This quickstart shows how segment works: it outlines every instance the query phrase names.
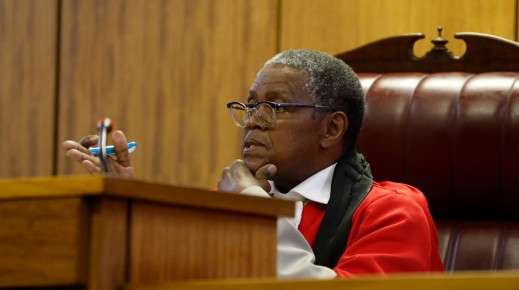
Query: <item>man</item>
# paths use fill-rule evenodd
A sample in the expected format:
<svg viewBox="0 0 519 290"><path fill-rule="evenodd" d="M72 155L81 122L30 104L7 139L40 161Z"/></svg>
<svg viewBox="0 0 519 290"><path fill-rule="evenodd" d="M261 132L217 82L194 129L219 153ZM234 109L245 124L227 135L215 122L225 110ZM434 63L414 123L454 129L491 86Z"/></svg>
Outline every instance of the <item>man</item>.
<svg viewBox="0 0 519 290"><path fill-rule="evenodd" d="M233 102L228 104L234 123L242 128L242 159L235 161L223 171L217 190L296 200L296 215L294 219L279 219L278 224L278 277L306 277L329 278L367 274L426 271L444 271L438 252L437 233L424 196L416 189L407 185L388 182L376 183L372 178L368 163L355 149L356 137L361 127L364 109L363 93L356 75L346 64L334 57L320 52L307 50L290 50L279 54L267 62L257 75L245 103ZM78 143L69 140L64 143L68 156L83 163L90 173L99 172L98 161L84 148L95 144L96 138L88 137ZM117 161L108 160L109 171L125 176L133 176L123 133L119 131L113 134L114 145L118 148Z"/></svg>

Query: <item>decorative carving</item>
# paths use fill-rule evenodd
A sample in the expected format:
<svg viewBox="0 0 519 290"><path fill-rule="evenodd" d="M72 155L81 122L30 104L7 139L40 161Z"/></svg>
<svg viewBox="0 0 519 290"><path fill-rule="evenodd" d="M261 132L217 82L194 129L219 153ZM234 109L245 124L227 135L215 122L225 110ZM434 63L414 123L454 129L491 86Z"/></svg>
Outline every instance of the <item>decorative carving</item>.
<svg viewBox="0 0 519 290"><path fill-rule="evenodd" d="M428 52L419 60L428 61L449 61L457 58L449 50L445 45L449 42L442 37L442 32L443 28L440 26L436 29L438 29L438 37L431 41L434 45L432 49Z"/></svg>
<svg viewBox="0 0 519 290"><path fill-rule="evenodd" d="M376 41L353 50L336 55L340 59L344 61L358 72L384 73L389 72L440 72L455 71L468 72L509 71L519 71L519 43L492 35L472 32L456 33L453 37L464 40L466 47L466 53L461 56L454 56L445 46L449 42L442 37L442 29L438 27L438 37L432 41L434 46L424 57L418 58L413 54L413 48L416 41L425 37L422 33L405 34Z"/></svg>

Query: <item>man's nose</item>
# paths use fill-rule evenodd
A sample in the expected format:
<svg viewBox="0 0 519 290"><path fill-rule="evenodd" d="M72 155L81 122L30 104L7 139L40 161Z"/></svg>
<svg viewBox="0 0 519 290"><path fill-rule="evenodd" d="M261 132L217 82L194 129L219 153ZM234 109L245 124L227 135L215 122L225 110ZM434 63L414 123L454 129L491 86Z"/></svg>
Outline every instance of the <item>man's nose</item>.
<svg viewBox="0 0 519 290"><path fill-rule="evenodd" d="M247 112L248 116L248 120L246 126L247 128L252 129L257 128L264 129L265 127L265 125L259 120L258 115L259 114L257 110L254 108L255 109L251 109Z"/></svg>

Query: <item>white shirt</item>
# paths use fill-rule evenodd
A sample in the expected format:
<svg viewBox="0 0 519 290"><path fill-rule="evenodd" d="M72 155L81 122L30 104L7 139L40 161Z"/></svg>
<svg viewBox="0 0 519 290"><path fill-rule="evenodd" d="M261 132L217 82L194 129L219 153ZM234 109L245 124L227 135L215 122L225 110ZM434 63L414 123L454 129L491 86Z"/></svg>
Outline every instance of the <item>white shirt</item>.
<svg viewBox="0 0 519 290"><path fill-rule="evenodd" d="M316 173L295 187L285 194L280 192L272 181L269 182L271 186L270 195L275 198L292 200L296 202L295 217L289 221L297 228L301 220L303 207L307 200L308 200L323 204L327 204L330 198L331 184L336 163Z"/></svg>
<svg viewBox="0 0 519 290"><path fill-rule="evenodd" d="M334 164L313 175L289 191L287 194L279 193L273 182L269 181L271 185L271 194L268 193L258 186L253 186L245 189L240 193L258 196L288 199L296 201L295 218L278 218L277 227L277 234L278 238L277 249L277 274L278 278L319 278L324 279L335 278L336 274L332 269L314 264L315 256L310 246L304 237L297 228L300 222L305 199L325 204L329 202L333 174L336 164Z"/></svg>

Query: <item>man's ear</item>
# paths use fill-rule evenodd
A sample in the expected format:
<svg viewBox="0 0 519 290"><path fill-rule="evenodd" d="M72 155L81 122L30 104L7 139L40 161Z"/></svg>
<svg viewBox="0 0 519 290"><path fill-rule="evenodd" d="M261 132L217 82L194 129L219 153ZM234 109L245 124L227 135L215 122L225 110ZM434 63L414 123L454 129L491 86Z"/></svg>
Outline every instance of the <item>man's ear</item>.
<svg viewBox="0 0 519 290"><path fill-rule="evenodd" d="M348 118L345 113L340 111L336 111L324 117L322 130L321 139L320 143L323 148L329 148L335 145L344 141L344 135L348 127Z"/></svg>

